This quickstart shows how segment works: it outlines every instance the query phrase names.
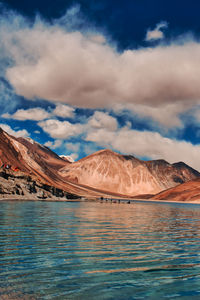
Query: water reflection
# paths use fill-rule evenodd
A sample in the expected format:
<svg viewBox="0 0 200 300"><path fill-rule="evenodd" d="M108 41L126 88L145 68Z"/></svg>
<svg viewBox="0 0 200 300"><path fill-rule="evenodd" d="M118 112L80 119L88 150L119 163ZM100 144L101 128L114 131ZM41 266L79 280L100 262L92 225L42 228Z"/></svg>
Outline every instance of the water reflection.
<svg viewBox="0 0 200 300"><path fill-rule="evenodd" d="M21 299L28 299L27 297L34 299L138 299L170 297L200 296L200 261L199 250L200 206L170 204L136 203L128 205L124 204L96 203L8 202L1 202L0 213L0 297L14 293L21 295Z"/></svg>

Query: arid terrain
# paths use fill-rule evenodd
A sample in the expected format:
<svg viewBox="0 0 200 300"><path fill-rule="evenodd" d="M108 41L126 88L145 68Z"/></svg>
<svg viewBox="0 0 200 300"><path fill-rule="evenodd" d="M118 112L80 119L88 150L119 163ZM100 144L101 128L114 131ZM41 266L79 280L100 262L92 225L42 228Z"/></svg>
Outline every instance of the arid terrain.
<svg viewBox="0 0 200 300"><path fill-rule="evenodd" d="M184 163L180 162L171 164L163 160L144 161L129 155L122 155L107 149L96 152L76 162L72 162L65 157L60 157L48 148L28 138L15 138L4 131L0 128L0 192L1 198L8 198L19 197L35 199L48 199L61 198L65 199L74 198L119 198L165 200L178 201L198 201L200 194L200 173Z"/></svg>

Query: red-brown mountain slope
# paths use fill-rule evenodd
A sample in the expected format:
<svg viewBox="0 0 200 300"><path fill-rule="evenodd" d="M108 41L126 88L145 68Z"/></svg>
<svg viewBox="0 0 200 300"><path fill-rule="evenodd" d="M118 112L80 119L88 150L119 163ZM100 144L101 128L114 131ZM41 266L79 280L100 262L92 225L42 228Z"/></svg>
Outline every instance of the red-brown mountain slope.
<svg viewBox="0 0 200 300"><path fill-rule="evenodd" d="M49 149L37 143L30 139L20 138L16 138L8 134L0 128L0 160L1 164L9 164L13 168L17 167L22 171L28 174L33 174L50 182L58 179L56 175L56 171L60 168L65 166L69 164L69 162L65 161Z"/></svg>
<svg viewBox="0 0 200 300"><path fill-rule="evenodd" d="M173 188L171 188L160 193L151 198L153 199L158 200L183 201L189 201L200 200L200 180L198 177L198 179L187 182L179 185Z"/></svg>

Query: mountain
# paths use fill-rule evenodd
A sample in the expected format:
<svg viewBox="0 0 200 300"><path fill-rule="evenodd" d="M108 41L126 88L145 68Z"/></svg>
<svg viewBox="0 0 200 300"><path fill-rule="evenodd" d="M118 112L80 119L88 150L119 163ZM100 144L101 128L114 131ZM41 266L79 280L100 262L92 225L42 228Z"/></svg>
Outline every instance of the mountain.
<svg viewBox="0 0 200 300"><path fill-rule="evenodd" d="M24 185L29 187L28 178L37 186L38 195L42 193L48 194L48 198L55 194L53 189L55 188L64 192L59 194L68 195L68 194L88 197L132 197L140 195L147 198L167 189L174 187L181 183L200 178L200 174L198 172L182 162L171 164L163 160L143 161L129 155L122 155L109 150L101 150L76 162L70 162L68 159L60 157L48 148L43 146L29 138L18 138L11 136L0 128L0 168L2 165L0 177L8 180L7 182L1 179L2 184L1 188L2 192L15 193L15 189L11 182L21 187L18 189L26 195L28 190L23 188ZM20 177L24 183L20 186ZM12 184L9 186L9 179ZM46 193L45 186L49 193Z"/></svg>
<svg viewBox="0 0 200 300"><path fill-rule="evenodd" d="M141 194L156 194L162 191L188 181L200 177L200 173L190 167L182 162L171 164L163 160L143 161L129 155L121 155L110 150L101 150L97 152L69 165L65 166L58 171L59 175L65 180L104 191L113 192L124 195L130 196L130 197Z"/></svg>
<svg viewBox="0 0 200 300"><path fill-rule="evenodd" d="M68 162L64 160L57 155L49 149L47 147L43 146L29 138L16 138L10 135L1 129L0 130L0 163L9 165L13 168L17 168L25 173L34 175L50 183L59 180L57 176L55 171L59 170L62 167L67 166Z"/></svg>
<svg viewBox="0 0 200 300"><path fill-rule="evenodd" d="M156 200L160 200L179 201L192 201L199 200L200 198L200 180L198 177L198 179L187 182L179 185L173 188L168 189L152 197L152 199Z"/></svg>
<svg viewBox="0 0 200 300"><path fill-rule="evenodd" d="M9 176L16 184L19 184L19 177L26 181L23 177L27 175L31 177L31 180L39 182L44 185L48 185L64 191L70 194L86 197L98 197L103 196L108 197L111 195L115 197L119 195L115 193L109 192L109 194L91 187L87 187L74 183L62 178L59 174L58 171L65 166L73 164L67 160L60 157L48 148L43 146L29 138L17 138L10 135L0 128L0 168L1 166L0 182L2 182L2 178ZM4 181L1 190L5 192L8 187L8 194L14 192Z"/></svg>

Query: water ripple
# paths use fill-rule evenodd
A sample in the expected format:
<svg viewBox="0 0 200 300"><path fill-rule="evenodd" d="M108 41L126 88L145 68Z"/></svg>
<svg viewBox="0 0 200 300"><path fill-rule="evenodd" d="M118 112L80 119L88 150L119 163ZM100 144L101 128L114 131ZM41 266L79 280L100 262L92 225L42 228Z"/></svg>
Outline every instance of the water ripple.
<svg viewBox="0 0 200 300"><path fill-rule="evenodd" d="M200 256L199 252L200 224L200 206L168 204L136 203L130 205L102 203L16 202L0 202L0 299L85 299L174 299L180 298L187 299L200 299Z"/></svg>

